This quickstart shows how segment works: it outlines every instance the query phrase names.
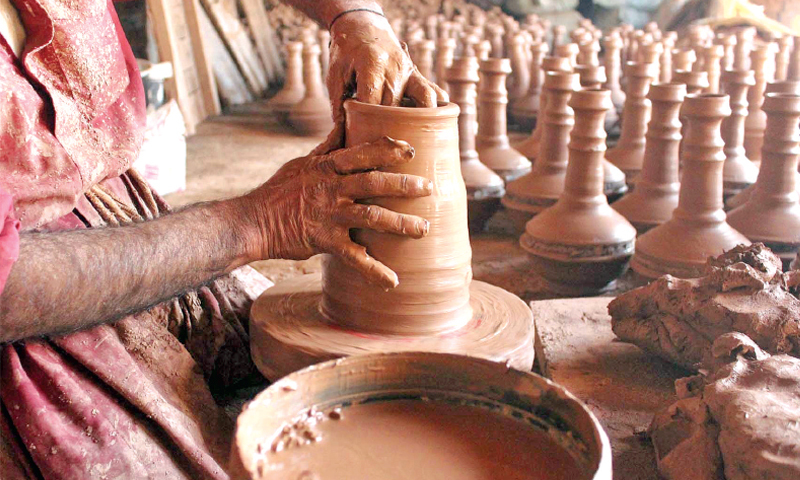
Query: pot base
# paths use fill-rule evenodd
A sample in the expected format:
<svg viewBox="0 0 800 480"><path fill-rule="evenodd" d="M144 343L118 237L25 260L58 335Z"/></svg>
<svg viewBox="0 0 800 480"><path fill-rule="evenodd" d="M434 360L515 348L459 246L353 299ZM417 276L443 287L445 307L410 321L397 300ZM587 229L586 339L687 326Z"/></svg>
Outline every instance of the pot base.
<svg viewBox="0 0 800 480"><path fill-rule="evenodd" d="M320 312L319 305L322 298L321 276L316 273L285 281L265 291L253 304L250 323L251 355L258 369L270 380L275 380L292 372L322 361L359 354L383 352L418 351L464 354L500 362L521 370L530 371L533 363L533 347L534 323L531 311L521 299L502 289L482 282L472 281L470 288L470 303L473 309L473 318L461 329L436 335L416 336L386 335L345 329L332 323Z"/></svg>

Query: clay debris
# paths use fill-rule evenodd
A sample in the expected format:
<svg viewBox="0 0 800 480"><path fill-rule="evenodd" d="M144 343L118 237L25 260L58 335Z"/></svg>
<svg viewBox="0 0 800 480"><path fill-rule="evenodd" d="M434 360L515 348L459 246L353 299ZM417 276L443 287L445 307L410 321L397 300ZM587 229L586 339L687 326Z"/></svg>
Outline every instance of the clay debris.
<svg viewBox="0 0 800 480"><path fill-rule="evenodd" d="M709 259L705 267L705 275L696 279L681 279L665 275L645 286L621 295L609 304L613 332L622 340L636 345L648 352L688 369L697 371L702 364L713 363L712 344L716 338L726 333L739 332L751 338L759 348L773 354L784 353L800 357L800 301L797 297L797 289L800 282L800 271L782 272L780 259L761 243L748 246L739 246L714 259Z"/></svg>
<svg viewBox="0 0 800 480"><path fill-rule="evenodd" d="M705 367L714 372L684 378L675 383L680 400L655 416L649 431L656 451L659 472L668 480L693 480L800 479L800 360L787 354L769 355L747 336L739 333L727 333L716 339L711 347L712 359Z"/></svg>

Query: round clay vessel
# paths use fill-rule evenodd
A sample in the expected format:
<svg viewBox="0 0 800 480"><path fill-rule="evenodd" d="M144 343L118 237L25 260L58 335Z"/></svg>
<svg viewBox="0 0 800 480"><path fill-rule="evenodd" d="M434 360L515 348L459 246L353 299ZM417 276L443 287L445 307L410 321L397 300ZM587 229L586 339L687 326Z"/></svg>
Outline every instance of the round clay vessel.
<svg viewBox="0 0 800 480"><path fill-rule="evenodd" d="M673 74L680 70L690 72L692 71L692 66L696 59L694 50L688 49L677 49L672 52Z"/></svg>
<svg viewBox="0 0 800 480"><path fill-rule="evenodd" d="M630 264L634 271L647 278L656 278L666 274L681 278L692 278L702 275L706 261L740 244L750 244L747 238L727 224L722 201L722 172L724 161L723 144L720 132L721 121L730 114L729 96L720 94L697 94L686 96L680 114L688 123L680 154L682 168L679 202L670 219L665 223L652 229L637 239L636 250Z"/></svg>
<svg viewBox="0 0 800 480"><path fill-rule="evenodd" d="M621 50L623 46L623 41L617 34L604 37L603 43L605 51L604 60L604 64L606 72L607 80L604 87L610 90L615 111L619 114L623 108L625 100L625 94L620 85L621 68Z"/></svg>
<svg viewBox="0 0 800 480"><path fill-rule="evenodd" d="M490 168L507 182L515 179L529 172L532 164L525 157L510 146L507 134L507 120L506 109L508 101L505 85L506 76L511 72L509 59L499 58L491 58L480 62L480 79L478 97L478 133L475 140L476 148L481 162Z"/></svg>
<svg viewBox="0 0 800 480"><path fill-rule="evenodd" d="M447 82L447 70L453 63L453 59L455 56L456 46L456 42L454 38L441 37L436 45L436 84L440 86L446 92L450 93L450 88Z"/></svg>
<svg viewBox="0 0 800 480"><path fill-rule="evenodd" d="M623 215L637 230L641 234L669 220L678 204L679 188L679 161L678 154L681 137L681 124L678 117L680 107L686 94L686 86L681 83L651 84L648 96L652 104L652 115L648 125L644 158L642 170L633 192L612 204L613 208Z"/></svg>
<svg viewBox="0 0 800 480"><path fill-rule="evenodd" d="M512 72L507 78L508 98L510 101L514 101L525 96L529 88L530 76L530 62L527 53L527 43L523 34L513 34L509 54Z"/></svg>
<svg viewBox="0 0 800 480"><path fill-rule="evenodd" d="M672 81L686 85L687 89L687 94L696 94L700 93L707 88L709 84L707 71L698 71L676 70L673 75Z"/></svg>
<svg viewBox="0 0 800 480"><path fill-rule="evenodd" d="M781 258L786 270L800 248L800 203L797 191L798 154L800 153L800 131L798 127L800 120L800 96L791 94L769 93L765 98L762 109L767 113L767 122L762 153L761 170L748 202L728 213L728 222L753 242L762 242Z"/></svg>
<svg viewBox="0 0 800 480"><path fill-rule="evenodd" d="M440 480L444 478L511 478L503 472L515 472L514 478L612 480L612 456L610 442L598 420L580 400L558 384L533 373L509 368L502 363L457 355L414 352L363 355L325 362L291 374L270 386L246 405L237 420L229 470L232 480L284 478L298 479L327 478L387 478L384 471L394 472L413 478ZM287 447L280 439L285 429L308 417L316 415L314 430L322 433L317 444ZM358 408L389 408L393 406L406 412L406 427L397 415L378 418L381 428L358 424ZM436 408L436 412L456 423L458 427L447 427L442 418L435 422L418 413L417 405ZM341 428L358 429L352 442L342 441ZM452 468L444 472L429 463L432 455ZM426 431L437 439L414 443L419 431ZM476 419L490 414L492 422L481 427ZM293 455L308 455L303 462L291 462ZM511 435L518 428L524 429L526 436ZM320 478L314 472L324 470L325 476ZM511 431L497 431L509 426Z"/></svg>
<svg viewBox="0 0 800 480"><path fill-rule="evenodd" d="M325 135L332 130L333 126L331 107L329 98L322 82L320 62L320 48L317 43L303 45L303 76L305 88L305 94L302 100L291 108L289 114L289 123L299 134L317 136Z"/></svg>
<svg viewBox="0 0 800 480"><path fill-rule="evenodd" d="M788 70L793 44L793 37L784 34L778 41L779 50L776 56L776 62L775 81L781 81L786 80L788 75Z"/></svg>
<svg viewBox="0 0 800 480"><path fill-rule="evenodd" d="M574 67L577 63L577 56L580 50L577 44L573 43L566 43L568 44L559 45L554 51L556 56L568 58L571 66Z"/></svg>
<svg viewBox="0 0 800 480"><path fill-rule="evenodd" d="M518 179L508 183L502 203L517 228L521 230L529 219L557 201L563 190L567 167L569 134L574 124L574 113L568 104L571 94L579 89L578 73L546 72L544 88L547 93L547 101L541 123L542 137L538 159L534 164L530 173Z"/></svg>
<svg viewBox="0 0 800 480"><path fill-rule="evenodd" d="M723 90L730 98L731 115L723 120L721 128L722 136L725 146L723 150L726 158L723 170L723 196L724 200L728 199L754 183L758 175L758 168L745 156L744 141L744 126L747 114L747 90L755 84L752 70L729 70L722 73L721 81Z"/></svg>
<svg viewBox="0 0 800 480"><path fill-rule="evenodd" d="M482 230L486 222L500 207L500 199L504 193L504 181L488 167L481 162L475 146L476 126L476 86L480 78L478 74L479 63L475 56L456 58L447 73L451 99L460 109L458 124L458 132L462 174L466 187L469 206L469 224L471 232L478 232Z"/></svg>
<svg viewBox="0 0 800 480"><path fill-rule="evenodd" d="M651 103L646 97L650 84L655 79L655 63L637 63L629 62L626 66L627 85L622 128L619 140L616 146L606 152L606 159L622 170L625 174L629 186L633 183L641 170L644 157L645 135L650 115Z"/></svg>
<svg viewBox="0 0 800 480"><path fill-rule="evenodd" d="M522 128L526 130L532 130L540 110L540 98L544 76L544 71L542 68L542 62L548 50L547 43L534 43L531 47L531 58L529 80L529 87L527 93L522 97L511 103L509 109L509 113L514 122Z"/></svg>
<svg viewBox="0 0 800 480"><path fill-rule="evenodd" d="M626 219L609 206L603 191L603 154L605 147L604 114L612 105L609 90L580 90L572 94L569 105L575 112L575 125L570 134L569 159L563 191L555 205L546 209L528 221L519 243L530 255L533 269L546 280L549 287L556 292L575 295L587 295L599 293L610 286L612 282L627 270L628 262L633 253L636 230Z"/></svg>
<svg viewBox="0 0 800 480"><path fill-rule="evenodd" d="M774 64L773 51L776 47L774 43L755 46L751 53L751 63L755 78L755 84L748 89L747 99L748 107L748 114L745 121L745 130L744 147L747 158L757 165L760 161L761 147L763 143L763 137L766 124L766 114L761 110L766 84L772 81L774 73Z"/></svg>
<svg viewBox="0 0 800 480"><path fill-rule="evenodd" d="M800 36L795 35L793 38L793 48L791 52L789 63L787 70L786 80L800 81Z"/></svg>
<svg viewBox="0 0 800 480"><path fill-rule="evenodd" d="M288 42L285 46L285 57L286 65L284 85L282 89L274 96L268 100L267 104L272 108L281 122L285 122L288 118L288 114L291 108L302 100L305 94L305 88L303 80L303 63L302 56L303 46L302 42Z"/></svg>

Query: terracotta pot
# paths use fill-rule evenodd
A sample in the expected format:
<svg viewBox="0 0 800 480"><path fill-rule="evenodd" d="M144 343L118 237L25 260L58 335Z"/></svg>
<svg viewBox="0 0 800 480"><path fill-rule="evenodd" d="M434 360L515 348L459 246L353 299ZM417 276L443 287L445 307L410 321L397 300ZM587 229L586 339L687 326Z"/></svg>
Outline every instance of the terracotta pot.
<svg viewBox="0 0 800 480"><path fill-rule="evenodd" d="M286 65L284 85L282 89L267 102L276 114L281 122L285 122L288 118L288 114L291 108L302 100L305 94L305 87L303 81L303 62L302 58L303 44L300 42L288 42L285 46L285 57Z"/></svg>
<svg viewBox="0 0 800 480"><path fill-rule="evenodd" d="M435 76L437 84L447 92L449 93L449 86L446 80L446 71L452 64L454 57L455 50L457 45L456 40L451 38L441 37L437 44L437 50L435 70Z"/></svg>
<svg viewBox="0 0 800 480"><path fill-rule="evenodd" d="M779 52L776 55L776 64L775 81L781 81L786 80L788 75L788 70L793 44L793 37L788 35L783 35L778 41Z"/></svg>
<svg viewBox="0 0 800 480"><path fill-rule="evenodd" d="M704 68L708 75L709 86L704 91L704 93L719 93L719 84L721 72L721 60L725 51L721 45L710 45L704 49L703 53L704 61Z"/></svg>
<svg viewBox="0 0 800 480"><path fill-rule="evenodd" d="M675 43L677 36L675 32L666 32L669 34L662 39L663 51L660 58L660 68L659 83L668 83L671 81L673 72L673 61L672 59Z"/></svg>
<svg viewBox="0 0 800 480"><path fill-rule="evenodd" d="M772 81L774 70L773 52L776 47L775 44L770 43L756 46L751 53L751 62L755 77L755 85L749 88L747 97L748 107L748 113L745 123L745 134L744 145L746 156L757 165L760 161L761 147L763 143L763 137L766 124L766 115L761 109L766 84Z"/></svg>
<svg viewBox="0 0 800 480"><path fill-rule="evenodd" d="M530 62L526 53L527 49L527 43L524 36L520 34L515 34L512 38L509 54L511 64L512 74L507 78L508 98L512 102L525 96L528 90L530 81Z"/></svg>
<svg viewBox="0 0 800 480"><path fill-rule="evenodd" d="M489 39L491 47L491 54L492 58L505 58L503 37L505 32L503 26L499 24L493 24L486 27L487 37Z"/></svg>
<svg viewBox="0 0 800 480"><path fill-rule="evenodd" d="M548 98L541 124L542 138L540 145L539 160L535 163L530 173L508 184L502 202L519 231L530 218L556 202L563 190L568 158L568 149L569 133L574 123L574 113L568 105L571 93L579 89L578 74L562 72L546 72L544 87Z"/></svg>
<svg viewBox="0 0 800 480"><path fill-rule="evenodd" d="M784 268L788 270L789 266L800 248L800 203L797 191L798 154L800 145L800 133L797 128L800 121L800 96L791 94L769 93L764 100L763 109L767 114L767 123L762 154L761 170L751 195L746 203L728 213L728 222L753 242L762 242L781 258Z"/></svg>
<svg viewBox="0 0 800 480"><path fill-rule="evenodd" d="M597 89L602 88L607 83L606 70L604 66L586 65L577 65L574 70L579 75L581 87L585 89ZM608 132L616 128L619 121L619 116L613 105L605 117L605 129Z"/></svg>
<svg viewBox="0 0 800 480"><path fill-rule="evenodd" d="M475 139L476 148L481 162L490 168L507 182L515 179L529 172L532 164L525 157L510 146L507 134L506 113L506 107L508 102L505 81L506 77L511 71L509 59L493 58L480 62L480 79L478 97L478 133Z"/></svg>
<svg viewBox="0 0 800 480"><path fill-rule="evenodd" d="M800 81L780 81L768 83L765 89L765 94L774 93L782 93L794 95L800 95ZM744 189L737 194L727 199L725 203L726 209L731 210L744 205L751 196L753 189L753 185ZM800 187L800 182L797 183Z"/></svg>
<svg viewBox="0 0 800 480"><path fill-rule="evenodd" d="M540 98L544 74L542 67L542 62L548 50L547 43L534 43L531 47L531 57L529 87L526 95L510 103L509 112L511 117L517 125L526 130L531 130L535 124L537 116L540 110Z"/></svg>
<svg viewBox="0 0 800 480"><path fill-rule="evenodd" d="M753 43L757 33L756 29L753 27L744 27L737 31L736 36L734 61L731 70L750 70L752 67L750 56L753 47Z"/></svg>
<svg viewBox="0 0 800 480"><path fill-rule="evenodd" d="M589 33L587 38L585 38L582 42L578 43L581 58L579 64L591 66L600 66L599 57L599 53L601 49L599 43Z"/></svg>
<svg viewBox="0 0 800 480"><path fill-rule="evenodd" d="M645 277L654 278L667 274L682 278L693 278L701 275L708 257L716 256L740 244L749 244L748 240L726 222L722 204L722 173L724 161L723 145L720 130L722 120L730 114L729 96L720 94L687 95L681 113L688 123L687 133L682 143L681 160L682 169L679 203L669 221L652 229L638 238L631 266L636 272Z"/></svg>
<svg viewBox="0 0 800 480"><path fill-rule="evenodd" d="M663 51L663 45L659 42L650 42L640 46L638 52L638 63L651 64L653 69L652 76L653 81L657 81L660 77L660 58Z"/></svg>
<svg viewBox="0 0 800 480"><path fill-rule="evenodd" d="M629 186L633 183L641 170L643 164L645 141L644 137L650 116L651 103L646 96L655 73L655 64L637 63L629 62L626 66L626 75L628 79L626 93L626 101L623 113L624 120L619 140L616 146L606 152L606 159L622 170L625 174Z"/></svg>
<svg viewBox="0 0 800 480"><path fill-rule="evenodd" d="M673 82L686 84L687 90L687 94L696 94L700 93L707 88L709 84L707 72L703 71L695 72L697 71L676 70L673 75Z"/></svg>
<svg viewBox="0 0 800 480"><path fill-rule="evenodd" d="M422 40L414 45L412 58L420 73L426 78L431 80L435 79L433 70L434 64L434 60L433 56L435 49L435 44L433 40Z"/></svg>
<svg viewBox="0 0 800 480"><path fill-rule="evenodd" d="M612 35L604 38L603 44L605 51L604 62L607 78L606 84L603 86L610 90L615 111L619 114L623 108L625 100L625 94L620 85L621 65L621 50L623 46L623 40L618 36Z"/></svg>
<svg viewBox="0 0 800 480"><path fill-rule="evenodd" d="M693 63L695 62L696 58L694 50L688 49L677 49L672 52L673 74L678 71L682 71L691 72Z"/></svg>
<svg viewBox="0 0 800 480"><path fill-rule="evenodd" d="M733 34L720 32L715 35L714 44L722 47L722 54L720 62L720 68L722 71L729 70L745 70L742 68L734 68L734 50L737 45L737 37Z"/></svg>
<svg viewBox="0 0 800 480"><path fill-rule="evenodd" d="M579 48L577 44L573 43L566 43L568 44L559 45L555 51L555 55L561 57L569 59L570 64L573 68L577 63L577 56L579 52Z"/></svg>
<svg viewBox="0 0 800 480"><path fill-rule="evenodd" d="M479 79L478 70L479 66L477 58L471 56L455 58L452 66L446 71L451 93L451 100L460 107L459 124L459 144L461 163L461 170L466 186L469 205L469 217L470 231L477 232L482 230L486 222L500 206L500 199L504 193L504 181L481 161L475 148L476 106L476 86Z"/></svg>
<svg viewBox="0 0 800 480"><path fill-rule="evenodd" d="M789 64L787 70L786 80L800 81L800 36L793 36L793 48L790 57Z"/></svg>
<svg viewBox="0 0 800 480"><path fill-rule="evenodd" d="M542 117L547 105L548 93L543 83L542 92L541 90L539 112L534 129L531 134L527 138L512 146L518 151L524 155L533 163L537 158L539 151L539 146L542 135L542 123L539 117ZM543 58L542 67L545 77L548 72L572 72L572 67L568 58L547 56Z"/></svg>
<svg viewBox="0 0 800 480"><path fill-rule="evenodd" d="M569 157L564 188L557 202L527 222L519 244L530 254L533 269L557 292L578 295L595 294L605 289L627 269L628 261L633 253L636 230L627 220L609 206L603 191L603 154L605 147L604 114L612 105L609 90L582 90L572 94L569 104L575 112L575 126L570 134Z"/></svg>
<svg viewBox="0 0 800 480"><path fill-rule="evenodd" d="M722 73L722 85L724 91L730 98L731 115L722 122L722 137L725 144L724 151L726 158L723 170L723 194L724 200L731 197L754 183L758 175L758 168L746 156L743 144L744 140L744 124L748 113L746 96L747 90L755 84L752 70L729 70Z"/></svg>
<svg viewBox="0 0 800 480"><path fill-rule="evenodd" d="M555 53L558 47L564 43L563 37L566 32L566 27L562 25L554 25L552 28L552 43L550 51Z"/></svg>
<svg viewBox="0 0 800 480"><path fill-rule="evenodd" d="M299 134L319 136L325 135L332 130L333 126L331 107L327 93L322 83L319 58L320 54L320 47L315 44L305 44L303 48L303 76L305 88L305 94L303 99L292 107L289 113L289 123Z"/></svg>
<svg viewBox="0 0 800 480"><path fill-rule="evenodd" d="M612 207L624 216L637 230L641 234L670 219L674 210L678 205L679 187L679 146L681 138L680 132L681 124L678 117L680 107L686 94L686 86L680 83L652 84L648 96L652 104L652 113L646 135L646 144L642 170L633 192L613 203Z"/></svg>

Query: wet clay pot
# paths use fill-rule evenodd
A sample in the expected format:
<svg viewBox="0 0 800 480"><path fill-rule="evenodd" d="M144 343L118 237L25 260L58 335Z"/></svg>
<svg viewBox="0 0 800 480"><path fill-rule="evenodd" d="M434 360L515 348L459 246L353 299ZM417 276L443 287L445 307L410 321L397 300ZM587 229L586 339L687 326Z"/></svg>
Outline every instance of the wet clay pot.
<svg viewBox="0 0 800 480"><path fill-rule="evenodd" d="M622 111L625 100L625 94L620 85L621 68L621 50L623 46L623 40L617 35L610 35L603 38L603 45L605 50L604 59L604 63L607 79L604 88L611 90L611 97L614 109L618 115Z"/></svg>
<svg viewBox="0 0 800 480"><path fill-rule="evenodd" d="M772 81L774 70L773 50L776 48L774 43L755 46L751 53L751 63L755 78L755 84L748 89L747 99L748 105L748 113L745 123L745 131L744 146L746 156L757 165L760 161L761 149L766 121L766 114L761 110L766 84Z"/></svg>
<svg viewBox="0 0 800 480"><path fill-rule="evenodd" d="M574 43L566 43L568 44L559 45L555 50L555 55L561 57L569 59L570 64L573 68L577 63L577 57L579 53L579 46Z"/></svg>
<svg viewBox="0 0 800 480"><path fill-rule="evenodd" d="M459 144L462 176L466 185L469 207L469 224L471 232L478 232L482 230L486 222L500 207L500 199L504 193L504 181L488 167L481 162L475 146L476 126L476 88L479 77L478 73L479 63L475 56L456 58L447 72L451 100L460 107L459 122Z"/></svg>
<svg viewBox="0 0 800 480"><path fill-rule="evenodd" d="M679 70L688 72L692 72L692 66L696 58L694 50L688 49L675 49L672 54L672 69L673 75Z"/></svg>
<svg viewBox="0 0 800 480"><path fill-rule="evenodd" d="M271 107L281 122L288 120L288 114L291 108L302 100L305 95L305 88L303 80L303 63L302 56L303 46L302 42L288 42L285 47L285 56L286 66L284 87L266 103Z"/></svg>
<svg viewBox="0 0 800 480"><path fill-rule="evenodd" d="M766 95L762 108L767 114L767 119L760 172L750 197L746 203L728 213L728 223L746 236L751 242L762 242L781 258L784 268L788 270L789 266L800 248L800 203L797 191L798 154L800 150L800 131L798 127L800 120L800 96L788 94L772 93Z"/></svg>
<svg viewBox="0 0 800 480"><path fill-rule="evenodd" d="M556 292L573 295L589 295L598 293L609 287L613 281L625 272L634 249L636 230L625 218L610 207L603 192L603 154L605 147L604 114L612 105L609 90L582 90L572 94L569 104L575 113L575 125L570 135L569 158L563 192L556 203L528 221L519 243L529 254L533 269L546 280L549 287Z"/></svg>
<svg viewBox="0 0 800 480"><path fill-rule="evenodd" d="M723 197L725 201L754 183L758 175L758 168L746 156L744 146L744 127L747 114L747 90L755 84L752 70L729 70L722 73L721 79L723 90L730 98L731 115L722 121L721 132L725 145L723 150L726 157L723 170Z"/></svg>
<svg viewBox="0 0 800 480"><path fill-rule="evenodd" d="M480 78L478 97L478 133L475 140L476 148L481 162L495 172L506 182L513 180L529 172L531 168L531 164L529 160L510 146L507 134L507 114L506 110L508 102L505 84L506 77L511 71L509 59L499 58L491 58L480 62L479 74Z"/></svg>
<svg viewBox="0 0 800 480"><path fill-rule="evenodd" d="M709 84L707 71L700 71L676 70L673 75L672 81L676 83L681 83L687 86L687 94L696 94L700 93L707 88Z"/></svg>
<svg viewBox="0 0 800 480"><path fill-rule="evenodd" d="M540 110L540 99L544 74L542 67L542 62L549 48L546 43L534 43L531 47L531 56L529 86L526 95L509 104L509 113L514 122L522 128L526 130L532 130L536 122L537 116Z"/></svg>
<svg viewBox="0 0 800 480"><path fill-rule="evenodd" d="M681 124L678 117L680 107L686 94L686 86L680 83L652 84L648 96L652 104L652 114L647 130L645 152L642 170L633 192L613 203L612 207L624 216L637 230L640 235L670 219L674 210L678 205L679 187L679 149Z"/></svg>
<svg viewBox="0 0 800 480"><path fill-rule="evenodd" d="M627 85L626 94L626 100L623 112L624 119L619 140L616 146L606 152L606 159L622 170L625 174L629 186L633 183L641 170L644 157L645 135L650 115L651 105L646 96L655 73L655 64L629 62L626 66Z"/></svg>
<svg viewBox="0 0 800 480"><path fill-rule="evenodd" d="M435 65L435 80L440 87L449 93L449 86L446 80L446 71L452 64L457 44L456 40L451 38L444 37L439 39L437 46L437 51Z"/></svg>
<svg viewBox="0 0 800 480"><path fill-rule="evenodd" d="M322 81L320 62L320 48L316 43L303 45L303 76L305 88L305 94L302 100L291 108L289 114L289 123L297 132L303 135L318 136L325 135L331 131L333 127L332 115L330 101Z"/></svg>
<svg viewBox="0 0 800 480"><path fill-rule="evenodd" d="M681 156L682 169L679 202L669 221L652 229L638 238L631 266L636 273L648 278L657 278L666 273L681 278L693 278L701 275L708 257L714 257L740 244L749 244L749 240L726 223L726 215L722 208L722 173L724 161L723 144L720 132L721 121L730 114L729 99L727 95L715 94L686 95L680 115L688 122L687 134L682 143Z"/></svg>
<svg viewBox="0 0 800 480"><path fill-rule="evenodd" d="M327 256L323 259L322 275L304 275L281 283L267 290L253 305L250 326L251 354L260 371L273 380L290 372L326 359L372 352L423 351L460 353L509 363L518 368L531 369L533 324L531 312L522 300L502 289L472 280L471 257L467 218L467 193L461 173L459 153L459 108L452 103L435 108L412 108L372 105L350 100L345 103L346 117L345 145L350 146L377 140L384 136L406 141L415 148L415 158L410 162L385 171L418 175L432 180L434 193L428 197L410 199L376 198L368 202L402 213L422 216L430 222L429 234L420 240L368 230L351 230L352 239L366 248L367 253L397 273L399 285L389 291L373 284L337 257Z"/></svg>
<svg viewBox="0 0 800 480"><path fill-rule="evenodd" d="M660 77L660 58L663 51L663 45L659 42L650 42L640 46L638 53L639 63L650 64L654 65L652 75L653 82L657 81Z"/></svg>
<svg viewBox="0 0 800 480"><path fill-rule="evenodd" d="M794 95L800 95L800 81L780 81L768 83L765 89L765 94L774 93L782 93ZM745 204L750 197L755 186L751 185L730 198L728 198L725 204L727 210L732 210ZM798 179L798 188L800 188L800 179Z"/></svg>
<svg viewBox="0 0 800 480"><path fill-rule="evenodd" d="M563 191L569 153L568 148L569 134L574 124L574 112L568 105L571 94L579 89L578 73L548 72L545 77L545 89L548 93L548 98L541 124L542 134L539 156L530 173L508 184L502 202L517 228L521 231L528 220L556 202Z"/></svg>
<svg viewBox="0 0 800 480"><path fill-rule="evenodd" d="M546 108L549 94L544 84L543 80L537 117L534 129L530 135L522 141L513 145L515 149L524 155L533 163L536 159L539 153L539 146L542 135L542 122L540 121ZM567 58L563 57L559 57L545 56L542 63L543 77L549 72L572 72L572 66Z"/></svg>

